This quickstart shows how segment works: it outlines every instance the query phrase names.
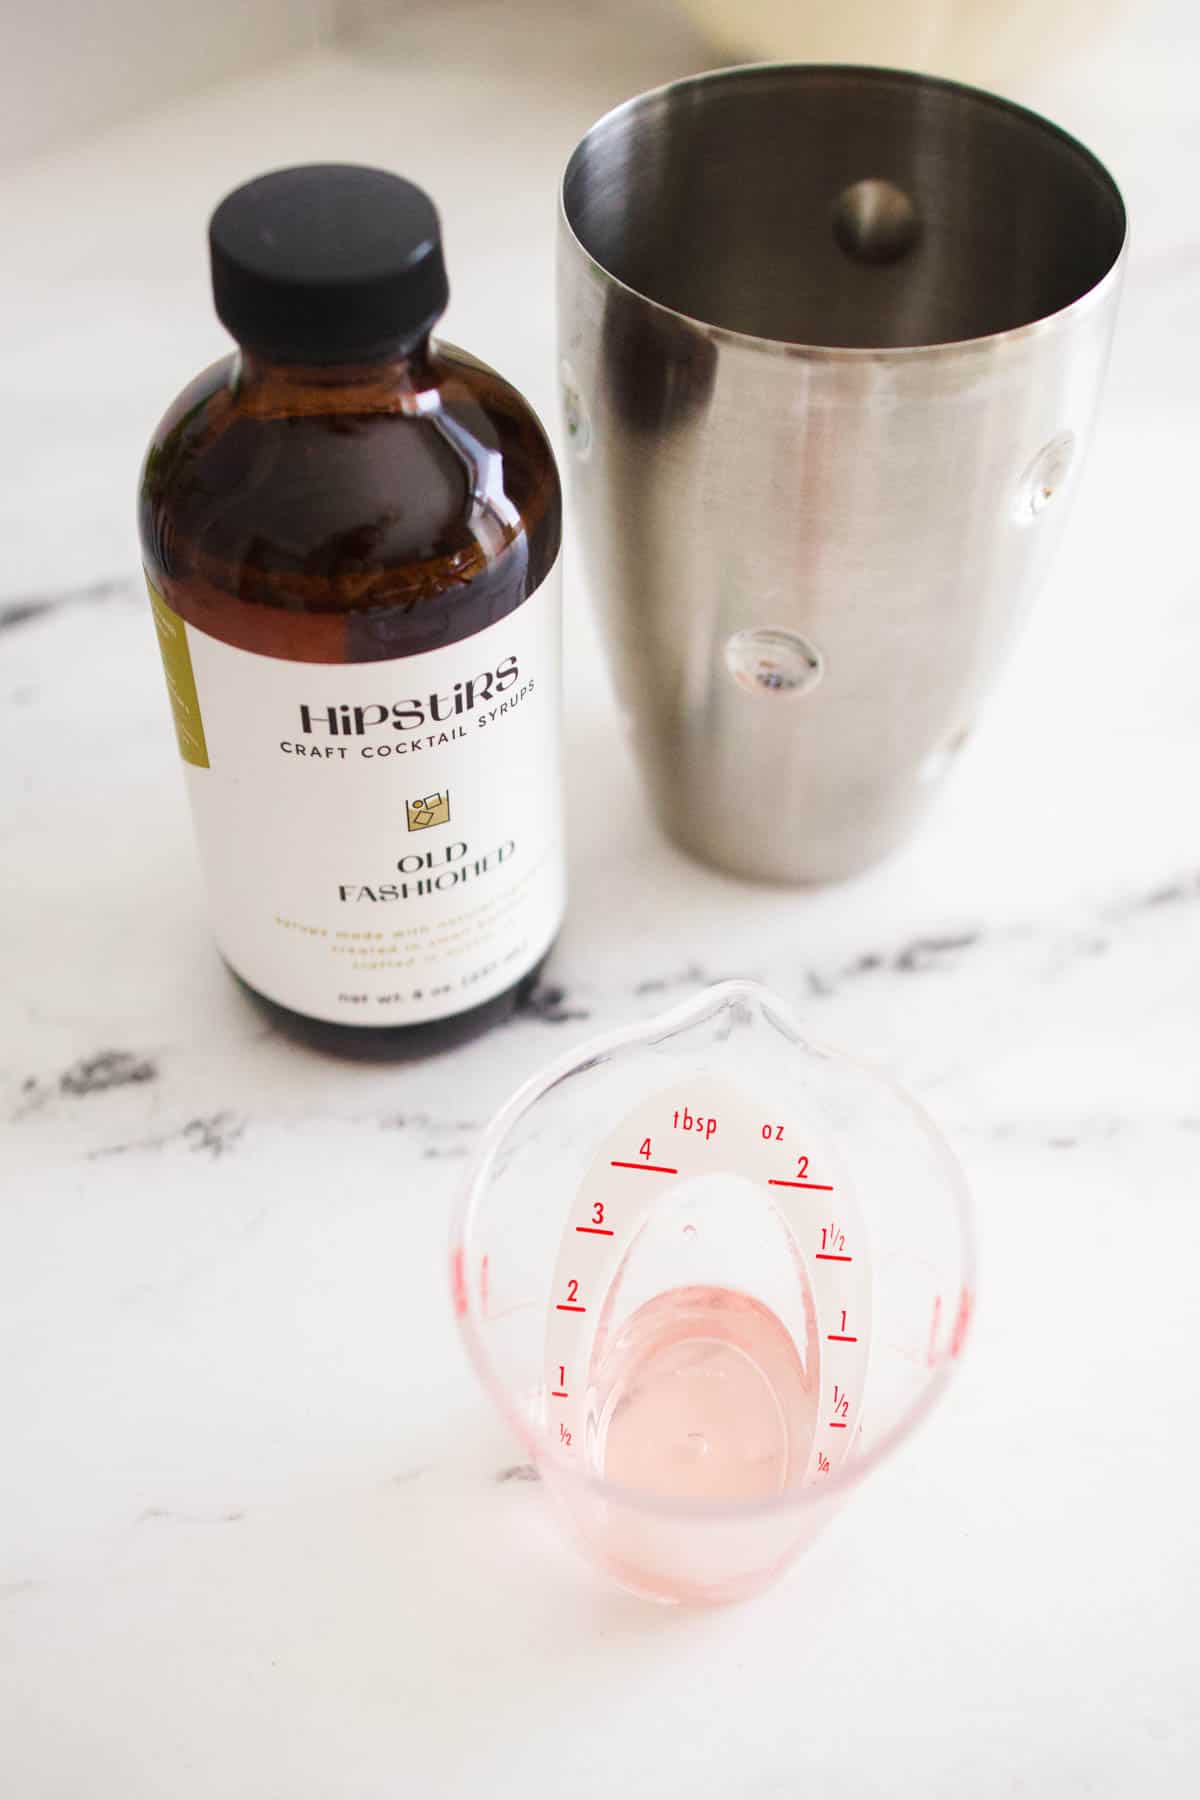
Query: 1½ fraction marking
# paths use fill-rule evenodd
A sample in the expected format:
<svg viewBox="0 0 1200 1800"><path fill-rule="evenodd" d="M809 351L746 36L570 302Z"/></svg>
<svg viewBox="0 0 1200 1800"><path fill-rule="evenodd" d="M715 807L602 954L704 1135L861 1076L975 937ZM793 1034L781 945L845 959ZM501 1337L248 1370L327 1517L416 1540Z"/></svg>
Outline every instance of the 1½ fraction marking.
<svg viewBox="0 0 1200 1800"><path fill-rule="evenodd" d="M821 1228L821 1249L814 1253L816 1260L822 1260L848 1263L853 1261L852 1256L845 1251L845 1235L834 1220Z"/></svg>

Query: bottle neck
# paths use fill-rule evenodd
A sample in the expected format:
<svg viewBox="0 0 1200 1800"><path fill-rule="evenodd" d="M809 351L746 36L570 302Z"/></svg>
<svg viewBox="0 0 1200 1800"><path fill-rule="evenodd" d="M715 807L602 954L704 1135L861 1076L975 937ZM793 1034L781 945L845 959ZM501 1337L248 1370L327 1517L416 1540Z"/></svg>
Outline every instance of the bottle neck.
<svg viewBox="0 0 1200 1800"><path fill-rule="evenodd" d="M286 413L338 410L385 410L421 414L435 409L438 403L437 373L429 334L402 355L358 363L301 364L278 362L243 346L234 359L231 384L241 407L253 412Z"/></svg>

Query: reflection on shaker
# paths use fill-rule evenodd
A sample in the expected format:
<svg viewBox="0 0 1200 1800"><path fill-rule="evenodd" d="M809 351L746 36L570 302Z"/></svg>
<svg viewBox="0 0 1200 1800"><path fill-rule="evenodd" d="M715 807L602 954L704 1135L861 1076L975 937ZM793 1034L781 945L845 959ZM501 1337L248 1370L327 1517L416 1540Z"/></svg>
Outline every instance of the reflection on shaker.
<svg viewBox="0 0 1200 1800"><path fill-rule="evenodd" d="M797 698L811 691L820 680L823 672L823 660L815 647L798 633L782 629L756 628L734 633L726 642L724 654L727 668L739 686L749 693L787 698Z"/></svg>
<svg viewBox="0 0 1200 1800"><path fill-rule="evenodd" d="M602 330L601 360L615 417L632 431L648 435L673 430L702 412L711 394L717 366L717 346L689 321L646 306L636 297L614 289L607 297Z"/></svg>
<svg viewBox="0 0 1200 1800"><path fill-rule="evenodd" d="M1014 510L1018 523L1028 523L1037 518L1061 492L1065 486L1075 454L1075 435L1065 430L1049 441L1026 468L1019 484Z"/></svg>
<svg viewBox="0 0 1200 1800"><path fill-rule="evenodd" d="M578 460L586 460L591 451L592 435L590 415L577 375L570 362L565 357L560 360L560 388L563 419L570 451Z"/></svg>

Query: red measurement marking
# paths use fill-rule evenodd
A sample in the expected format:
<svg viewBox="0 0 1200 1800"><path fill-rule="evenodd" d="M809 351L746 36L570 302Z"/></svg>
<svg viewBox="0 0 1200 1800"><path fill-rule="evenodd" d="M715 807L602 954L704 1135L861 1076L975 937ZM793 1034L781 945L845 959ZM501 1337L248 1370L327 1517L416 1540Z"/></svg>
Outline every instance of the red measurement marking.
<svg viewBox="0 0 1200 1800"><path fill-rule="evenodd" d="M552 1397L563 1398L568 1398L569 1394L564 1390L552 1390Z"/></svg>
<svg viewBox="0 0 1200 1800"><path fill-rule="evenodd" d="M961 1292L959 1310L954 1326L949 1351L950 1357L957 1357L962 1349L970 1319L972 1302L970 1292L964 1288Z"/></svg>
<svg viewBox="0 0 1200 1800"><path fill-rule="evenodd" d="M678 1174L678 1169L664 1166L645 1163L619 1161L613 1160L610 1166L628 1169L637 1169L652 1172L668 1173L673 1175Z"/></svg>
<svg viewBox="0 0 1200 1800"><path fill-rule="evenodd" d="M816 1260L829 1260L849 1263L854 1259L849 1255L838 1254L825 1252L818 1252L814 1254Z"/></svg>
<svg viewBox="0 0 1200 1800"><path fill-rule="evenodd" d="M818 1472L828 1472L830 1468L829 1458L820 1452L818 1455Z"/></svg>
<svg viewBox="0 0 1200 1800"><path fill-rule="evenodd" d="M462 1247L456 1247L451 1254L451 1282L454 1308L457 1316L465 1316L469 1305L468 1289L466 1276L465 1253Z"/></svg>
<svg viewBox="0 0 1200 1800"><path fill-rule="evenodd" d="M839 1429L843 1429L847 1428L847 1422L836 1420L828 1422L830 1428Z"/></svg>
<svg viewBox="0 0 1200 1800"><path fill-rule="evenodd" d="M582 1314L586 1312L586 1307L579 1305L575 1305L563 1303L559 1303L556 1307L558 1311Z"/></svg>
<svg viewBox="0 0 1200 1800"><path fill-rule="evenodd" d="M858 1341L857 1337L848 1335L838 1334L827 1334L827 1340L832 1341L853 1343Z"/></svg>
<svg viewBox="0 0 1200 1800"><path fill-rule="evenodd" d="M607 1228L592 1226L576 1226L576 1231L581 1233L597 1235L606 1235L610 1236L614 1235L613 1230Z"/></svg>
<svg viewBox="0 0 1200 1800"><path fill-rule="evenodd" d="M834 1188L828 1184L820 1184L803 1181L782 1180L773 1178L769 1180L768 1185L776 1185L809 1190L833 1192Z"/></svg>

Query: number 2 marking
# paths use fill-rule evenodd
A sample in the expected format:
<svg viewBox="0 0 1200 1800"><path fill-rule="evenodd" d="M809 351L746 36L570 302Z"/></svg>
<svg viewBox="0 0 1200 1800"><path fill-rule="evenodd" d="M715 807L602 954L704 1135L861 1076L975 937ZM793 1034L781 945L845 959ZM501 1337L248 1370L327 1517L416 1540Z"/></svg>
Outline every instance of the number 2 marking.
<svg viewBox="0 0 1200 1800"><path fill-rule="evenodd" d="M802 1180L807 1178L809 1163L809 1159L807 1155L802 1155L798 1157L797 1171L798 1178Z"/></svg>
<svg viewBox="0 0 1200 1800"><path fill-rule="evenodd" d="M562 1312L584 1313L587 1309L579 1299L579 1281L571 1278L567 1283L567 1292L566 1299L557 1303L556 1310Z"/></svg>

